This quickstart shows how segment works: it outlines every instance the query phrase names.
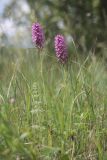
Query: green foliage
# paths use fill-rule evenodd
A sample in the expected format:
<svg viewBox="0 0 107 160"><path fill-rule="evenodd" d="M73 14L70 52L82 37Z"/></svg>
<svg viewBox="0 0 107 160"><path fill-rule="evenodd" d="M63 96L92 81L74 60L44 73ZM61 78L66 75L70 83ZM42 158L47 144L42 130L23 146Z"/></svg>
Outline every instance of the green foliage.
<svg viewBox="0 0 107 160"><path fill-rule="evenodd" d="M28 2L31 6L31 8L35 13L36 20L34 17L33 21L38 20L38 21L43 23L46 30L46 34L52 37L57 33L59 32L68 36L68 35L72 36L75 40L75 42L80 46L78 47L84 51L91 50L96 48L98 54L101 49L103 50L103 47L105 47L107 40L107 33L106 29L107 25L107 1L105 0L60 0L62 1L56 0L41 0L37 1L33 0L28 0Z"/></svg>
<svg viewBox="0 0 107 160"><path fill-rule="evenodd" d="M107 135L107 97L107 77L106 70L104 66L104 62L91 55L85 58L76 56L75 58L71 57L66 65L62 65L56 61L55 57L48 54L47 50L43 50L41 54L38 54L36 49L29 49L25 50L21 49L16 50L14 49L1 49L0 56L0 64L2 64L2 68L0 71L0 159L3 160L22 159L27 160L63 160L78 159L76 160L97 159L102 160L106 157ZM17 59L14 57L17 56Z"/></svg>

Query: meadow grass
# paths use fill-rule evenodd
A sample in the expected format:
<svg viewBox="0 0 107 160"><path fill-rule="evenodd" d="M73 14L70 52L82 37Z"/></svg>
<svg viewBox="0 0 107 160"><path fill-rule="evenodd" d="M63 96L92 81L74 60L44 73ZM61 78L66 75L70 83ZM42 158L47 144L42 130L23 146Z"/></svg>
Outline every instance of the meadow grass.
<svg viewBox="0 0 107 160"><path fill-rule="evenodd" d="M43 50L40 54L36 49L27 49L1 48L0 51L0 160L72 160L107 160L107 72L103 60L89 54L89 57L79 57L79 55L71 55L67 64L63 65L58 62L53 54L48 54L47 50Z"/></svg>

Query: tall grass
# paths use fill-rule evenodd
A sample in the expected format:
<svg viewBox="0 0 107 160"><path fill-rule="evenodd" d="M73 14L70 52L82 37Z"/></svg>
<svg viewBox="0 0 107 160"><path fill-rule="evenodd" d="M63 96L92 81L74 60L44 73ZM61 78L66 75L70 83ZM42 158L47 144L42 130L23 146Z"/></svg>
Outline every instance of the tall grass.
<svg viewBox="0 0 107 160"><path fill-rule="evenodd" d="M39 160L98 160L96 159L102 160L107 158L107 108L107 77L106 68L103 61L91 55L82 59L78 56L74 59L72 54L67 65L62 65L58 63L54 55L48 54L47 50L43 50L41 54L35 49L29 49L25 50L21 49L0 49L0 160Z"/></svg>

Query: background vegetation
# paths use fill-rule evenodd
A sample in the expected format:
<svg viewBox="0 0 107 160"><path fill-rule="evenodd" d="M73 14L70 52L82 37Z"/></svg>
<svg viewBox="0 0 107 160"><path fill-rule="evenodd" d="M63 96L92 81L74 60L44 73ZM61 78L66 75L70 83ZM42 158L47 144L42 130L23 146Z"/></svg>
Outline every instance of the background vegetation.
<svg viewBox="0 0 107 160"><path fill-rule="evenodd" d="M46 43L49 43L48 48L52 49L53 51L53 45L50 45L50 43L48 37L53 38L55 34L59 32L65 35L67 38L69 44L71 47L72 39L73 38L76 44L77 48L79 48L79 53L83 53L88 54L90 50L96 54L104 55L106 57L107 32L107 1L105 0L77 0L79 1L71 0L61 0L61 2L58 0L26 0L18 1L10 0L10 2L6 7L4 12L3 15L4 18L8 18L13 19L16 25L16 27L21 25L26 27L31 25L33 22L37 21L41 22L44 27L47 36L48 42ZM24 9L24 7L25 1L26 1L30 8L31 9L26 11L26 5ZM20 40L25 39L20 36L19 35ZM28 31L27 32L25 28L26 35ZM20 13L18 12L20 9Z"/></svg>
<svg viewBox="0 0 107 160"><path fill-rule="evenodd" d="M55 0L39 0L41 1L28 0L28 2L31 6L31 7L34 11L35 15L38 20L41 19L45 26L49 35L49 36L53 36L55 34L60 30L62 33L73 37L75 41L75 42L81 51L86 53L88 51L86 50L91 50L95 49L97 50L96 54L100 53L101 55L101 49L104 53L104 49L106 45L107 41L107 1L105 0L77 0L79 1L71 0L61 0L63 1ZM49 32L52 30L54 32Z"/></svg>

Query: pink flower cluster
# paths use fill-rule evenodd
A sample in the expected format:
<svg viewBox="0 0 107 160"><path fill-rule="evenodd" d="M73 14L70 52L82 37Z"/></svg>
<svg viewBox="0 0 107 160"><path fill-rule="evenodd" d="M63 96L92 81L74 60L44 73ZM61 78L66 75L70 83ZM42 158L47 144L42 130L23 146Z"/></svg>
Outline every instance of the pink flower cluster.
<svg viewBox="0 0 107 160"><path fill-rule="evenodd" d="M45 38L43 30L40 24L38 23L34 23L32 26L32 40L35 45L39 48L43 48L45 40Z"/></svg>
<svg viewBox="0 0 107 160"><path fill-rule="evenodd" d="M59 35L56 35L54 40L54 44L56 55L56 56L60 62L64 64L67 60L68 56L67 47L66 42L64 36L57 34ZM44 46L45 38L43 30L40 24L38 23L34 23L32 26L32 40L36 47L41 48L45 47Z"/></svg>
<svg viewBox="0 0 107 160"><path fill-rule="evenodd" d="M63 63L65 63L66 62L68 57L67 48L66 44L65 39L62 35L56 35L55 38L54 42L55 46L56 56L60 62L61 61Z"/></svg>

